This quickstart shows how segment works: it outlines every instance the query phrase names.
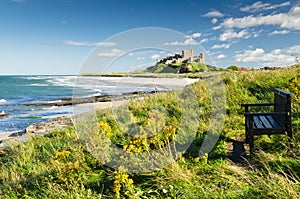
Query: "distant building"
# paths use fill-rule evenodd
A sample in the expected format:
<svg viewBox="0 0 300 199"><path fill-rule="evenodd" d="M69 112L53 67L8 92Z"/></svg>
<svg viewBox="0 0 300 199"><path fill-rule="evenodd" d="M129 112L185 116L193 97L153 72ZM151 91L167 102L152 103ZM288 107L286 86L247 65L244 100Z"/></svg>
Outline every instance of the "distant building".
<svg viewBox="0 0 300 199"><path fill-rule="evenodd" d="M241 67L236 69L239 71L248 71L250 69L248 68Z"/></svg>
<svg viewBox="0 0 300 199"><path fill-rule="evenodd" d="M201 63L205 64L205 57L204 53L200 53L200 55L198 56L194 56L193 48L189 50L185 49L183 51L182 49L182 54L175 54L174 56L170 56L163 58L157 60L157 64L168 64L185 63L189 63L187 62L194 63Z"/></svg>

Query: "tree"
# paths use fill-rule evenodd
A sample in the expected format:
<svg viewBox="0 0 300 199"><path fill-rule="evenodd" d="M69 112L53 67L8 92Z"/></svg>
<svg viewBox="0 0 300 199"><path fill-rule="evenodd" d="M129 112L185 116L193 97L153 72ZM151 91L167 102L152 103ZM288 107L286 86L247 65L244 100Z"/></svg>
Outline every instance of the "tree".
<svg viewBox="0 0 300 199"><path fill-rule="evenodd" d="M226 69L233 70L237 70L239 67L235 65L232 65L230 66Z"/></svg>

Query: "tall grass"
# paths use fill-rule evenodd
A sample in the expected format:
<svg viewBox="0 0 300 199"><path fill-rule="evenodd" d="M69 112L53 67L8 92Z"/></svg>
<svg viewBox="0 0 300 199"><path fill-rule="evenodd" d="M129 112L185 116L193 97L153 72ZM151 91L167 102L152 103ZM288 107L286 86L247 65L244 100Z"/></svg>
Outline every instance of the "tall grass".
<svg viewBox="0 0 300 199"><path fill-rule="evenodd" d="M211 96L206 81L200 81L190 86L193 90L197 99L197 105L190 103L187 109L182 109L176 92L164 93L138 101L132 101L126 109L121 107L115 110L100 111L92 115L86 120L76 122L76 126L71 126L65 129L53 132L41 137L33 137L25 142L15 143L0 151L0 198L300 198L300 133L299 96L297 83L300 72L298 67L290 67L285 69L268 71L224 72L222 78L225 85L226 97L226 107L225 123L217 144L211 152L199 157L199 149L210 129L211 115L215 107L211 103ZM243 110L239 104L245 103L273 101L273 87L291 90L294 94L292 103L293 109L293 130L294 136L292 140L284 136L261 137L257 136L255 143L258 152L253 156L248 156L244 163L236 164L230 161L227 157L229 141L233 139L244 140L244 125ZM137 158L157 150L161 150L160 157L167 157L168 162L158 162L157 169L150 169L146 172L130 172L130 166L137 166L142 163ZM111 144L134 156L129 159L125 156L123 160L124 165L111 168L107 163L113 160L114 150L108 151ZM196 132L188 149L183 152L178 153L177 148L171 144L184 142L188 137L180 137L178 131L187 132L196 128ZM198 116L181 126L184 111L197 110Z"/></svg>

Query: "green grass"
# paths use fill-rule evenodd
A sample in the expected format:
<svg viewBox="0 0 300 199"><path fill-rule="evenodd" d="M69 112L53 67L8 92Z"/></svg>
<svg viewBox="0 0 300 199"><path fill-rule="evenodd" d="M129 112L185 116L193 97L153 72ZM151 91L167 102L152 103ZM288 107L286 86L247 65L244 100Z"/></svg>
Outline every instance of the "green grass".
<svg viewBox="0 0 300 199"><path fill-rule="evenodd" d="M95 117L87 121L78 122L76 126L77 130L72 126L64 130L56 131L41 137L33 137L25 142L12 144L7 148L0 151L0 198L149 198L300 198L300 98L298 91L300 69L296 67L290 67L285 69L270 71L222 72L222 78L225 85L226 97L226 110L225 123L218 142L214 149L202 158L198 158L199 149L210 127L210 115L214 107L210 104L211 100L206 80L201 80L189 87L196 92L198 108L190 101L186 101L188 108L181 110L179 96L186 100L189 96L182 93L175 92L161 93L154 97L147 97L143 100L131 102L128 109L105 110L97 112ZM277 87L294 92L292 105L293 109L293 129L294 137L291 141L285 136L274 136L270 138L266 136L256 137L255 145L258 150L256 155L248 158L244 164L234 164L227 157L229 140L233 139L244 140L244 123L243 110L240 104L273 101L273 87ZM149 153L169 145L172 150L172 141L183 142L190 137L180 136L177 132L181 129L183 135L188 135L188 130L192 130L196 127L196 133L190 146L186 152L178 154L176 160L162 168L142 173L130 173L124 166L117 169L111 168L102 163L114 154L105 148L111 143L133 154ZM92 145L102 142L97 159L91 154L80 138L82 134L78 133L81 128L88 136L85 140L89 140ZM195 109L199 114L199 118L191 119L190 124L180 126L184 111L192 114ZM125 166L139 164L131 159L124 158ZM165 150L164 156L170 157L171 150ZM152 132L157 133L145 138Z"/></svg>
<svg viewBox="0 0 300 199"><path fill-rule="evenodd" d="M136 77L155 78L202 78L203 74L204 73L188 73L176 74L175 72L173 73L156 73L148 72L142 71L144 72L136 72L138 73L133 72L129 73L123 72L117 72L101 74L89 74L87 73L82 75L85 76L95 76L114 77Z"/></svg>
<svg viewBox="0 0 300 199"><path fill-rule="evenodd" d="M20 116L16 118L23 119L39 119L43 117L40 116Z"/></svg>

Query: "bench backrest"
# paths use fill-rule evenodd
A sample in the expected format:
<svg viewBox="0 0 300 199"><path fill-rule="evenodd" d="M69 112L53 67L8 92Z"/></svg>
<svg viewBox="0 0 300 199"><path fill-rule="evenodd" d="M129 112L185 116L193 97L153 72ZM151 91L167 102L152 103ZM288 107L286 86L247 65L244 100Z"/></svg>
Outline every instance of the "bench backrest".
<svg viewBox="0 0 300 199"><path fill-rule="evenodd" d="M291 125L291 98L292 94L286 91L276 88L274 90L274 112L284 112L288 113L284 116L276 116L276 120L283 126L290 128L289 125Z"/></svg>

